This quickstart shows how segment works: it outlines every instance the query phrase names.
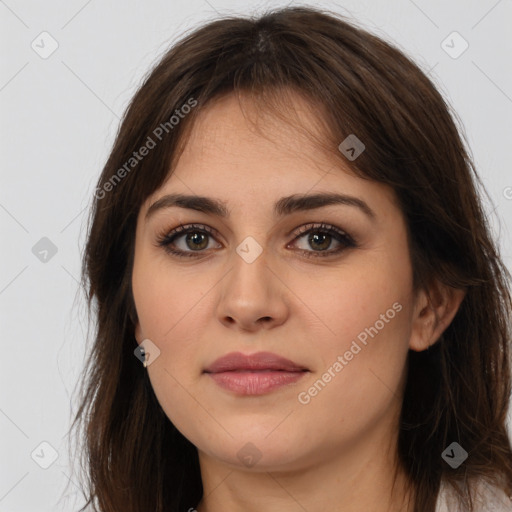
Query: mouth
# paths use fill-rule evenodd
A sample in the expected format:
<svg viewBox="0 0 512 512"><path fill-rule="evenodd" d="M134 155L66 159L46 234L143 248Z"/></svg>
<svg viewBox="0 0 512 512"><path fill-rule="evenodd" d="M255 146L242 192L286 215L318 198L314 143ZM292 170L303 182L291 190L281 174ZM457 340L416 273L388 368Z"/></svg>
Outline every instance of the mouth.
<svg viewBox="0 0 512 512"><path fill-rule="evenodd" d="M262 395L284 386L294 384L310 371L303 366L292 361L272 353L264 352L248 355L237 352L228 354L218 359L204 371L217 385L238 395Z"/></svg>

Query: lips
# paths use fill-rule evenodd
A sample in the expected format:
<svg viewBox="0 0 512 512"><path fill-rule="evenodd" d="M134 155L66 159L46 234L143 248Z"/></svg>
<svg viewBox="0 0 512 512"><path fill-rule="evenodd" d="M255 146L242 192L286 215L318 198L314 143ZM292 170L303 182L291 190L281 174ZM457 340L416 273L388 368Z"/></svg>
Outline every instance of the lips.
<svg viewBox="0 0 512 512"><path fill-rule="evenodd" d="M308 369L290 360L269 352L261 352L250 355L245 355L239 352L233 352L218 359L204 370L204 373L223 389L240 396L254 396L266 394L289 385L293 385L304 377Z"/></svg>
<svg viewBox="0 0 512 512"><path fill-rule="evenodd" d="M204 370L204 373L220 373L233 371L234 372L280 371L291 372L297 372L308 371L308 369L290 360L269 352L261 352L249 355L246 355L240 352L232 352L216 360Z"/></svg>

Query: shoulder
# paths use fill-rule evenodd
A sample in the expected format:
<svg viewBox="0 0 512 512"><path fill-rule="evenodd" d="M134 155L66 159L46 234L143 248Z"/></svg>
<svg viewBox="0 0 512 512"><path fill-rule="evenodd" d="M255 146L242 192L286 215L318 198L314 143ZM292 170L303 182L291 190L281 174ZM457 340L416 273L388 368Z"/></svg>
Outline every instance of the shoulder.
<svg viewBox="0 0 512 512"><path fill-rule="evenodd" d="M475 484L475 512L512 512L512 497L507 496L503 490L484 481L481 480ZM441 486L437 501L436 512L464 512L464 506L459 504L456 498L456 492L452 487L443 482Z"/></svg>

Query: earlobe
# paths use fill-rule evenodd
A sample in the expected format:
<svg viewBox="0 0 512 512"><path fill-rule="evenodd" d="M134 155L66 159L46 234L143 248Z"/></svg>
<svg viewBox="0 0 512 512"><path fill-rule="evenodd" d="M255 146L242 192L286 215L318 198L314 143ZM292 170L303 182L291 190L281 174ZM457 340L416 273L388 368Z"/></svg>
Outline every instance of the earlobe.
<svg viewBox="0 0 512 512"><path fill-rule="evenodd" d="M409 345L410 350L419 351L425 350L437 342L443 333L450 324L458 311L467 290L454 288L436 281L434 285L430 287L430 298L424 289L420 291L415 302L415 307L412 322L412 327Z"/></svg>

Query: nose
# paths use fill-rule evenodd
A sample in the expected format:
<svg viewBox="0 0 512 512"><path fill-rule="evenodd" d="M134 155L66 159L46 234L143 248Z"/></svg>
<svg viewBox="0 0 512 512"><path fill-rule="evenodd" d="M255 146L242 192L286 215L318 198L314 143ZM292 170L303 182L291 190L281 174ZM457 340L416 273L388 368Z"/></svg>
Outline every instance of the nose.
<svg viewBox="0 0 512 512"><path fill-rule="evenodd" d="M219 321L227 327L242 331L255 332L262 329L269 329L280 325L285 322L289 314L289 309L287 297L287 288L279 277L275 269L271 268L269 259L264 251L253 261L244 258L235 252L231 258L232 264L231 269L219 287L219 296L216 313Z"/></svg>

